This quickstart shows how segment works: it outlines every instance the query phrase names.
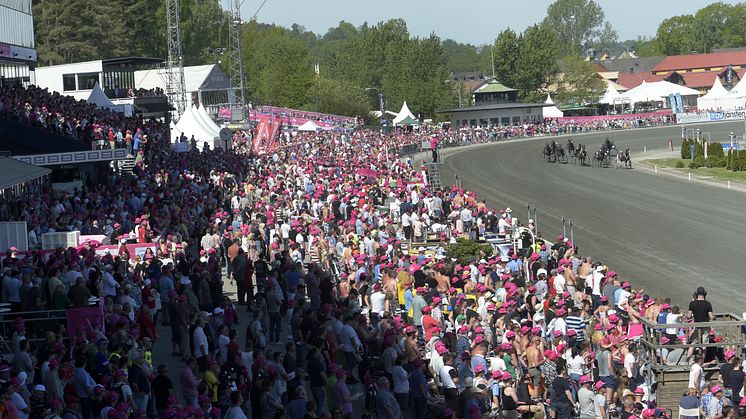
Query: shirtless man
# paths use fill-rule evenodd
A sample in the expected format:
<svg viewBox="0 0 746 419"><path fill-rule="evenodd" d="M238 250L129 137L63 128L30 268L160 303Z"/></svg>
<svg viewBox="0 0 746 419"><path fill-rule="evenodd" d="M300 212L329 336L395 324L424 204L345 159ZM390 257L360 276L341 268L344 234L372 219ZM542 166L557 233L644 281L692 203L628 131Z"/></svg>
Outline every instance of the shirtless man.
<svg viewBox="0 0 746 419"><path fill-rule="evenodd" d="M540 392L542 381L542 374L540 368L544 361L544 347L542 342L540 336L532 336L531 343L523 354L523 357L526 362L528 369L528 373L531 378L532 385L531 394L532 399L536 400L540 400Z"/></svg>

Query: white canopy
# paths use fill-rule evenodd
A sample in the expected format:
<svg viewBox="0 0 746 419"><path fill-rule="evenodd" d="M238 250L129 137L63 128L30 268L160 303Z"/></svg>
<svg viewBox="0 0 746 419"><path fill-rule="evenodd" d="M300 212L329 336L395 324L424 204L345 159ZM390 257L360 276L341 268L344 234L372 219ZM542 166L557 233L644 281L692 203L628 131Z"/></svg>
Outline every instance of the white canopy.
<svg viewBox="0 0 746 419"><path fill-rule="evenodd" d="M298 127L298 131L311 131L316 132L319 128L313 121L309 120L307 122Z"/></svg>
<svg viewBox="0 0 746 419"><path fill-rule="evenodd" d="M599 100L599 104L611 104L615 102L615 100L619 98L620 94L613 86L611 82L607 81L607 87L606 91L603 96Z"/></svg>
<svg viewBox="0 0 746 419"><path fill-rule="evenodd" d="M201 151L205 141L212 145L217 134L212 132L201 124L199 117L196 115L197 109L193 107L189 107L181 117L175 127L175 133L172 129L172 139L177 138L182 132L189 139L191 139L193 135L197 143L197 148Z"/></svg>
<svg viewBox="0 0 746 419"><path fill-rule="evenodd" d="M564 117L563 112L557 108L552 100L550 95L548 94L545 104L553 105L551 106L547 106L543 107L542 113L544 118L553 118Z"/></svg>
<svg viewBox="0 0 746 419"><path fill-rule="evenodd" d="M682 96L695 96L699 95L699 91L683 86L679 85L663 80L664 81L652 82L644 82L640 85L620 95L618 99L627 100L633 105L639 102L665 102L670 94L679 94Z"/></svg>
<svg viewBox="0 0 746 419"><path fill-rule="evenodd" d="M393 125L413 125L419 122L418 121L411 112L408 107L406 101L404 101L401 109L397 116L393 121Z"/></svg>
<svg viewBox="0 0 746 419"><path fill-rule="evenodd" d="M100 108L106 108L108 109L114 106L113 102L109 99L100 87L97 81L96 82L87 99L88 104L93 104Z"/></svg>
<svg viewBox="0 0 746 419"><path fill-rule="evenodd" d="M734 94L730 94L723 86L719 77L716 77L712 87L708 93L698 99L697 102L698 109L706 110L711 109L734 109L738 107L742 107L744 103L744 99L740 99Z"/></svg>
<svg viewBox="0 0 746 419"><path fill-rule="evenodd" d="M214 122L207 112L203 105L201 103L198 108L195 109L195 114L198 118L204 127L205 127L216 136L219 136L220 127L216 124Z"/></svg>

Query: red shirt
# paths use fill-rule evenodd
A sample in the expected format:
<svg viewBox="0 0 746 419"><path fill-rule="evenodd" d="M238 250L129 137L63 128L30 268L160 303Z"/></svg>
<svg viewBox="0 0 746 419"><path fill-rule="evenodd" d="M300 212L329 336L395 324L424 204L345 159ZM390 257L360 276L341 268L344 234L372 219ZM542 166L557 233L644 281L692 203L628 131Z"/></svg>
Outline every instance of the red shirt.
<svg viewBox="0 0 746 419"><path fill-rule="evenodd" d="M439 325L438 321L434 319L431 315L427 314L428 315L423 315L421 320L423 329L425 334L425 341L427 342L431 339L432 335L432 330Z"/></svg>

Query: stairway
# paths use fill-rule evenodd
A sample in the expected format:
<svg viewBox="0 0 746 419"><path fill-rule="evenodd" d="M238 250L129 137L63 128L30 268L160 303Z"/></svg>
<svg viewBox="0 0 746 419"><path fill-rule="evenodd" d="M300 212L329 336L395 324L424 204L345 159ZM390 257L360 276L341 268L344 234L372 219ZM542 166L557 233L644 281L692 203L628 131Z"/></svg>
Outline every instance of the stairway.
<svg viewBox="0 0 746 419"><path fill-rule="evenodd" d="M134 176L133 169L135 165L135 158L128 158L126 159L118 160L119 173L121 176L130 177Z"/></svg>
<svg viewBox="0 0 746 419"><path fill-rule="evenodd" d="M431 191L434 192L442 188L440 173L439 166L440 168L440 163L427 163L428 184Z"/></svg>
<svg viewBox="0 0 746 419"><path fill-rule="evenodd" d="M674 418L678 417L678 410L679 402L681 398L687 390L689 370L669 370L667 371L659 371L656 375L657 384L656 395L656 400L659 407L671 409L673 413ZM717 382L718 372L718 368L705 368L706 380L711 383Z"/></svg>

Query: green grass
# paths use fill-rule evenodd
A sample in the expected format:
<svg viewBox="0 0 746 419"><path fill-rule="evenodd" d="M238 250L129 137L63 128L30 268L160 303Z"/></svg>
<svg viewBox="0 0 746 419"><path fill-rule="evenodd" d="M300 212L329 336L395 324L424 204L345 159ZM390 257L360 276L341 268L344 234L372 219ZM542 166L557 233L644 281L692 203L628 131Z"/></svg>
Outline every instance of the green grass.
<svg viewBox="0 0 746 419"><path fill-rule="evenodd" d="M662 159L653 159L643 161L650 166L658 165L659 167L670 168L686 173L692 173L692 175L715 178L720 180L737 182L746 184L746 171L733 172L724 168L709 168L703 167L696 169L689 169L689 164L692 159L668 158ZM684 168L676 168L676 162L684 162Z"/></svg>

